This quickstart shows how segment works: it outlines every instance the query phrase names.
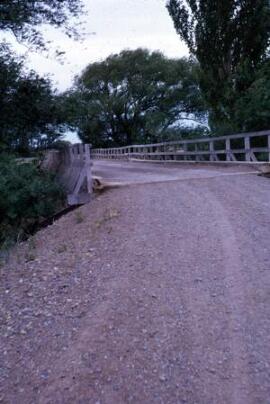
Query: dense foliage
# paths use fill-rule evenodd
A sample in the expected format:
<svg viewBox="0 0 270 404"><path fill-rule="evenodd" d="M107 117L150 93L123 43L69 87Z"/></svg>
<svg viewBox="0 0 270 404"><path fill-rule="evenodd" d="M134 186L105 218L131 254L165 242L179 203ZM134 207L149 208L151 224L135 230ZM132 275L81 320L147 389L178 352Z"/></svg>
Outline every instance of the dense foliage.
<svg viewBox="0 0 270 404"><path fill-rule="evenodd" d="M34 148L48 146L61 135L64 119L59 99L52 88L51 82L46 78L38 76L35 72L24 69L24 60L14 55L7 43L3 42L0 45L0 150L15 150L25 154ZM35 49L44 49L46 45L41 29L46 23L55 27L64 29L67 35L76 34L74 17L78 16L82 11L82 0L19 0L0 0L0 33L12 32L18 41L33 45Z"/></svg>
<svg viewBox="0 0 270 404"><path fill-rule="evenodd" d="M25 164L19 163L12 157L2 156L0 160L0 249L5 242L20 239L33 229L41 220L48 217L57 211L63 205L63 192L52 176L39 170L35 165L31 163Z"/></svg>
<svg viewBox="0 0 270 404"><path fill-rule="evenodd" d="M237 125L243 129L243 131L258 131L262 129L270 129L270 59L262 65L262 67L255 73L255 78L253 82L242 97L235 103L236 113Z"/></svg>
<svg viewBox="0 0 270 404"><path fill-rule="evenodd" d="M134 51L123 51L118 55L112 55L104 61L89 65L77 80L75 88L67 96L70 119L74 126L78 128L82 141L91 143L97 147L153 142L163 139L166 133L171 126L179 124L180 120L190 117L190 114L195 114L197 118L202 118L204 111L196 77L197 64L190 60L184 59L176 60L167 58L159 52L152 52L142 49L138 49Z"/></svg>
<svg viewBox="0 0 270 404"><path fill-rule="evenodd" d="M260 102L262 87L262 76L270 78L269 73L269 67L264 67L268 58L270 26L270 18L269 3L265 0L174 0L169 0L167 6L174 23L177 32L187 45L190 51L197 59L201 67L200 85L210 113L210 123L212 130L220 133L251 129L264 129L270 125L269 119L266 119L267 111L267 103L265 99ZM263 110L264 119L259 120L254 102L255 98L261 115ZM252 115L245 118L247 106ZM254 122L251 121L254 114Z"/></svg>
<svg viewBox="0 0 270 404"><path fill-rule="evenodd" d="M12 54L9 48L5 45L0 45L0 149L10 150L11 149L26 154L33 148L49 146L52 142L60 136L62 132L64 120L57 96L52 89L51 83L48 79L40 77L33 71L25 71L23 67L23 60Z"/></svg>

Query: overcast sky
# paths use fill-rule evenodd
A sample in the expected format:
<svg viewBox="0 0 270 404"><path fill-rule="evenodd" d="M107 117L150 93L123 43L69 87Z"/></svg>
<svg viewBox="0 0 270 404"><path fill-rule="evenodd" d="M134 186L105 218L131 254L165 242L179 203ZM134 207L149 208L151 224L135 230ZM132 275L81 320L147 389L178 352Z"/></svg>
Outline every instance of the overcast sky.
<svg viewBox="0 0 270 404"><path fill-rule="evenodd" d="M186 47L180 40L174 29L173 24L165 7L166 0L84 0L88 15L84 19L86 20L85 29L88 34L84 42L82 43L72 41L59 31L52 29L47 30L46 38L52 40L52 48L57 47L66 52L63 66L52 58L47 59L39 54L33 54L29 56L30 66L39 72L53 75L54 80L60 90L66 89L72 82L72 78L91 62L97 61L105 58L112 53L117 53L124 49L135 49L138 47L144 47L154 50L158 49L164 52L168 57L180 57L188 54Z"/></svg>

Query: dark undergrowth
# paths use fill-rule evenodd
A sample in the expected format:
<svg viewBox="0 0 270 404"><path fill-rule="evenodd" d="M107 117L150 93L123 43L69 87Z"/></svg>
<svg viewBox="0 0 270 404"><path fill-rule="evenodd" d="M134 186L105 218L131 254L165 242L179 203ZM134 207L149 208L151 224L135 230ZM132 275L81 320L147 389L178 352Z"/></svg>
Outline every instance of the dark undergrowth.
<svg viewBox="0 0 270 404"><path fill-rule="evenodd" d="M4 155L0 155L0 251L4 251L17 242L26 239L28 235L33 233L43 221L62 209L65 205L65 193L52 174L40 170L35 163L18 163L14 156Z"/></svg>

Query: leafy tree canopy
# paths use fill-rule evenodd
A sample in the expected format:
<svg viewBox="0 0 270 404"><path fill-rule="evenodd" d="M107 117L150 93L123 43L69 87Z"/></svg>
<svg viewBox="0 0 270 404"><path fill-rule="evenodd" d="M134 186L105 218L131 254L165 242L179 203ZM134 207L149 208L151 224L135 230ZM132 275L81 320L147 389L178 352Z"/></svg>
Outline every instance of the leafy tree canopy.
<svg viewBox="0 0 270 404"><path fill-rule="evenodd" d="M71 17L77 17L82 11L82 4L81 0L18 0L0 0L0 30L5 31L9 31L13 33L19 41L27 42L41 48L44 47L44 42L39 29L42 24L49 24L57 27L62 27L68 35L74 35L76 32L70 22Z"/></svg>
<svg viewBox="0 0 270 404"><path fill-rule="evenodd" d="M240 98L245 97L246 93L256 78L257 71L262 66L269 55L270 21L269 2L264 0L169 0L167 6L169 12L172 18L177 32L187 45L190 51L198 60L201 68L201 74L200 83L205 99L210 110L210 122L213 129L222 132L244 129L237 120L236 115L237 111L236 104Z"/></svg>
<svg viewBox="0 0 270 404"><path fill-rule="evenodd" d="M62 119L58 101L51 84L47 78L41 78L34 71L26 72L24 68L24 60L14 55L7 44L2 42L0 46L0 148L11 148L26 152L33 146L48 145L61 134L61 125ZM77 17L82 11L82 0L0 0L0 32L12 32L18 40L31 44L40 49L45 48L45 42L40 31L42 24L48 24L63 28L68 35L76 34L72 21L72 17Z"/></svg>
<svg viewBox="0 0 270 404"><path fill-rule="evenodd" d="M24 153L33 147L50 145L53 141L61 135L61 131L63 127L62 123L64 119L62 115L61 104L59 104L58 98L52 89L51 83L48 79L39 77L34 71L27 72L23 69L23 59L18 57L11 53L9 48L0 44L0 145L0 149L15 149Z"/></svg>
<svg viewBox="0 0 270 404"><path fill-rule="evenodd" d="M168 128L191 114L202 115L204 111L202 106L200 94L196 80L196 63L191 60L183 59L178 60L168 59L159 52L152 52L142 49L138 49L134 51L123 51L119 54L108 57L105 61L89 65L77 80L74 90L67 95L67 102L71 121L78 129L82 141L89 142L95 146L118 145L126 145L138 142L143 143L160 140Z"/></svg>
<svg viewBox="0 0 270 404"><path fill-rule="evenodd" d="M255 79L243 97L236 102L236 117L239 127L241 124L244 131L258 131L262 129L270 129L270 60L268 60L256 73Z"/></svg>

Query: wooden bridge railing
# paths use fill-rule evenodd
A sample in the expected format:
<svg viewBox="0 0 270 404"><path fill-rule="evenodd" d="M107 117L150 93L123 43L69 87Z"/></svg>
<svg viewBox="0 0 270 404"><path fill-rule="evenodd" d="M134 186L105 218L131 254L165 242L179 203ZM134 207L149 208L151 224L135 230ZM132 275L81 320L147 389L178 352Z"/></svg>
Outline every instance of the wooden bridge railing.
<svg viewBox="0 0 270 404"><path fill-rule="evenodd" d="M90 156L90 152L91 146L87 144L75 144L77 145L70 146L63 150L61 158L61 165L58 174L60 180L67 190L68 196L68 204L73 205L87 203L90 199L92 191L92 175L91 170L92 164Z"/></svg>
<svg viewBox="0 0 270 404"><path fill-rule="evenodd" d="M135 145L117 148L99 149L93 149L91 153L93 159L127 159L160 160L189 161L202 162L206 161L215 162L221 161L234 162L270 162L270 130L252 133L246 133L217 137L208 137L189 140L184 140L167 142L155 144Z"/></svg>

